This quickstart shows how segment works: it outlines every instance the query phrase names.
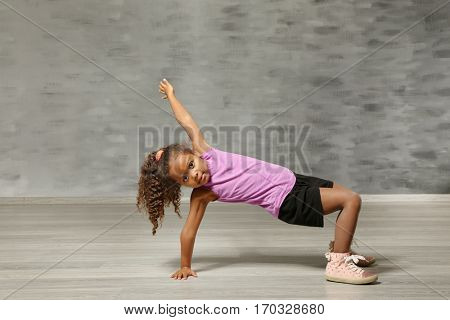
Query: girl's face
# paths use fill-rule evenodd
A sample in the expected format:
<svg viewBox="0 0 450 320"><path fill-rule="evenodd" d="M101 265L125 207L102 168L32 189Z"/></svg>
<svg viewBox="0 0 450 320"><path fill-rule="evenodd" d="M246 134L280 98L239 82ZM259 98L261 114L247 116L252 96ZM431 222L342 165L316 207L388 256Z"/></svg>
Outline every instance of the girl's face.
<svg viewBox="0 0 450 320"><path fill-rule="evenodd" d="M210 178L210 173L205 160L193 154L187 153L181 153L174 158L172 157L169 162L169 176L181 185L194 188L200 187L208 182Z"/></svg>

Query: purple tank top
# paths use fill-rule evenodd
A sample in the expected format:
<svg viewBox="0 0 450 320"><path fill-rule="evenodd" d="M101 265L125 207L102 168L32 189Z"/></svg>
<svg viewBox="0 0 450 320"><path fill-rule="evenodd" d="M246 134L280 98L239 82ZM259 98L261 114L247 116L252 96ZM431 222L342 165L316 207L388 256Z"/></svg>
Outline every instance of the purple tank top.
<svg viewBox="0 0 450 320"><path fill-rule="evenodd" d="M210 189L219 196L218 201L225 202L243 202L260 206L269 212L274 218L278 217L280 207L283 201L295 184L296 178L293 172L289 169L282 166L239 154L227 152L212 147L205 152L199 157L206 161L210 172L210 180L203 186Z"/></svg>

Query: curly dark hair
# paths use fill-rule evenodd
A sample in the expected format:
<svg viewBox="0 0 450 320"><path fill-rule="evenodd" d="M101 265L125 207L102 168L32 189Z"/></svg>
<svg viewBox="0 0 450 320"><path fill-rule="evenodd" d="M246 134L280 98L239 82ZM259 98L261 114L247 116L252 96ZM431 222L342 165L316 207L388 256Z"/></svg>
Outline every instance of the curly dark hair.
<svg viewBox="0 0 450 320"><path fill-rule="evenodd" d="M153 225L152 234L154 236L159 225L158 220L162 223L164 216L164 208L173 204L175 212L181 219L180 211L181 185L169 177L169 161L172 157L181 153L193 153L193 150L188 146L187 142L169 144L162 148L164 150L158 162L156 159L156 154L160 149L152 152L147 155L140 169L140 175L138 183L138 189L136 205L139 212L145 211Z"/></svg>

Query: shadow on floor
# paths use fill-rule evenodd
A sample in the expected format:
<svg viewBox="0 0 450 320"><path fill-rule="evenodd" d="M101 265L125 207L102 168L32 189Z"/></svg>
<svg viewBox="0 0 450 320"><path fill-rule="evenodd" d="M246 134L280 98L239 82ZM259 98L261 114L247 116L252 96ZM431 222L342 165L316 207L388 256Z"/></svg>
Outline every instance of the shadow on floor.
<svg viewBox="0 0 450 320"><path fill-rule="evenodd" d="M266 264L270 265L279 264L301 265L324 270L326 266L327 262L326 258L322 255L318 254L309 254L275 255L271 254L269 255L261 253L248 252L246 253L241 253L238 257L234 256L197 256L193 258L193 263L204 266L194 267L193 268L196 272L200 272L221 269L227 266L238 264ZM376 272L384 272L396 269L399 270L399 268L391 263L386 259L382 257L376 257L377 261L368 268L366 269ZM171 268L175 268L179 267L179 259L170 262Z"/></svg>

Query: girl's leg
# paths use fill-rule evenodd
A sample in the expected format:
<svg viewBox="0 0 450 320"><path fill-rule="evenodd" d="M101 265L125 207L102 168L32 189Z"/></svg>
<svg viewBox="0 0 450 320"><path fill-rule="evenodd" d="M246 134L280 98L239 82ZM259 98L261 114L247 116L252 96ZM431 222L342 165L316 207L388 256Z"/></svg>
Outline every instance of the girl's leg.
<svg viewBox="0 0 450 320"><path fill-rule="evenodd" d="M351 244L356 227L359 213L361 206L361 198L359 194L334 182L333 188L319 188L320 192L323 209L325 215L329 214L338 210L342 210L338 215L336 222L335 233L334 252L339 253L349 252Z"/></svg>

